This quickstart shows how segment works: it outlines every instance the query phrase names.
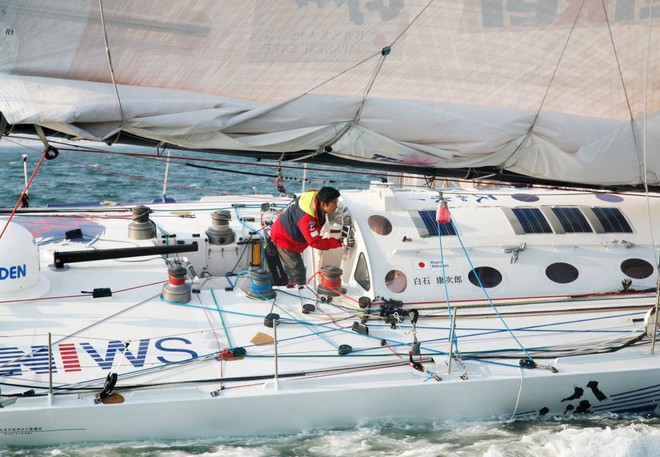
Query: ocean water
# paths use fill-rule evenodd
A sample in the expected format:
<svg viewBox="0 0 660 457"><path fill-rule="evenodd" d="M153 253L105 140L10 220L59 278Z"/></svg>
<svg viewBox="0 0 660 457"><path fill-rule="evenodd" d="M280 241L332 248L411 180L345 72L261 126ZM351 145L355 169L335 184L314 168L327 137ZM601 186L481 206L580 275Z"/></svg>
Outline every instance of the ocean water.
<svg viewBox="0 0 660 457"><path fill-rule="evenodd" d="M19 456L100 456L153 457L157 456L252 457L309 456L411 457L470 456L499 457L625 457L660 456L660 415L624 417L610 415L587 417L537 420L485 420L414 425L394 422L365 424L357 428L337 430L314 430L287 436L219 437L213 440L171 441L87 444L64 444L56 446L21 448L0 447L0 457ZM112 147L113 154L61 146L58 158L40 162L44 146L31 141L16 141L3 138L0 142L0 208L14 208L27 181L37 167L29 189L30 206L67 202L148 202L163 196L163 181L166 165L153 149ZM201 155L172 150L166 196L179 201L199 198L204 196L237 193L278 193L275 183L276 169L251 160L240 160L216 155L199 162ZM330 185L340 188L365 187L369 180L378 179L381 175L309 166L306 171L299 165L283 164L284 183L288 192L301 192L303 176L311 180L305 184L307 188ZM192 165L211 167L217 170L202 169Z"/></svg>
<svg viewBox="0 0 660 457"><path fill-rule="evenodd" d="M148 148L117 146L100 150L96 144L87 143L81 147L54 144L60 153L52 160L42 160L44 146L40 143L3 138L0 142L0 164L2 172L0 183L0 207L7 208L16 205L27 180L35 173L28 190L30 207L62 202L115 202L120 203L149 202L162 197L166 170L166 152ZM276 182L278 163L180 151L170 151L170 164L167 176L166 196L177 201L194 200L207 196L242 193L247 194L262 193L279 195ZM319 188L325 185L348 188L365 187L372 180L381 178L383 174L331 169L327 167L309 166L306 171L302 164L283 163L281 167L283 185L288 193L298 193L303 189Z"/></svg>

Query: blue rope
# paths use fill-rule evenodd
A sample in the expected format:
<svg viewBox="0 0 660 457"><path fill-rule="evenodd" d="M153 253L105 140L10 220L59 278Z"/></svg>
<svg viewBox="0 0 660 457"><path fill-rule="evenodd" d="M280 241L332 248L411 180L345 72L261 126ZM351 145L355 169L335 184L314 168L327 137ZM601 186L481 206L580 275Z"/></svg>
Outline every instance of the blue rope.
<svg viewBox="0 0 660 457"><path fill-rule="evenodd" d="M239 278L242 276L247 274L248 273L247 269L236 274L236 279L234 283L232 283L230 277L229 278L230 272L226 273L228 274L225 274L225 278L233 290L233 288L235 288Z"/></svg>
<svg viewBox="0 0 660 457"><path fill-rule="evenodd" d="M328 339L320 333L310 328L310 326L305 322L297 319L291 315L288 311L284 309L275 302L275 297L273 297L272 302L273 306L277 307L281 311L288 315L294 322L297 322L305 327L308 331L312 332L307 336L318 336L329 344L336 349L340 346ZM254 289L255 284L253 283L252 278L248 276L252 290L263 299L266 301L270 301L271 300L261 294L261 290ZM268 287L264 288L259 288L265 291Z"/></svg>
<svg viewBox="0 0 660 457"><path fill-rule="evenodd" d="M439 248L440 246L440 258L442 270L443 283L445 291L445 295L447 307L448 315L450 319L449 331L450 335L453 327L454 317L451 307L448 288L446 278L446 271L445 267L443 247L442 238L442 232L440 226L440 222L436 221L437 225ZM454 346L456 352L459 352L458 345L458 341L455 331L453 336L453 340L449 343ZM451 220L452 225L454 220Z"/></svg>
<svg viewBox="0 0 660 457"><path fill-rule="evenodd" d="M334 327L328 324L322 324L299 320L294 317L292 321L297 322L305 326L311 333L286 338L279 341L291 341L316 336L320 337L327 341L322 335L337 332L355 335L351 329ZM635 312L612 316L596 318L583 319L516 328L515 331L534 331L539 332L541 327L552 327L558 325L596 320L621 318L623 316L632 316L640 314L639 312ZM511 333L511 328L482 331L470 334L464 334L461 339L501 333L505 331ZM583 330L562 330L562 332L569 333L626 333L625 331L611 330L591 330L587 331ZM214 309L201 305L197 305L188 303L172 302L160 298L171 305L184 306L196 309L209 310ZM224 313L253 318L262 318L261 314L254 314L218 309L218 313ZM387 339L389 347L404 347L410 343ZM448 355L448 352L433 349L425 345L425 350L430 353L442 355ZM354 349L353 353L369 352L381 349L381 347L374 347L372 348ZM425 340L425 344L447 340L448 338L439 338L437 339ZM371 335L363 335L361 336L380 341L382 338ZM309 326L315 326L326 330L312 330ZM385 325L375 324L371 327L389 327ZM483 330L478 328L467 328L464 330ZM550 329L542 331L548 331L556 332L557 330ZM334 348L338 347L334 344L330 343ZM432 327L424 326L423 328L434 328ZM250 345L245 348L251 347L257 345ZM479 359L473 358L471 359L479 361ZM445 327L436 327L442 329Z"/></svg>
<svg viewBox="0 0 660 457"><path fill-rule="evenodd" d="M251 291L255 292L263 298L266 298L261 294L264 292L270 289L272 289L272 284L266 284L260 285L253 282L252 278L250 278Z"/></svg>
<svg viewBox="0 0 660 457"><path fill-rule="evenodd" d="M232 348L234 347L227 327L224 320L221 309L220 308L213 289L210 290L210 291L217 311L221 321L225 334L227 341L229 347Z"/></svg>
<svg viewBox="0 0 660 457"><path fill-rule="evenodd" d="M286 341L313 336L318 336L327 341L328 340L320 335L323 333L337 332L355 335L355 332L351 329L339 327L335 327L327 324L312 323L308 321L304 321L297 319L289 314L293 322L296 322L306 327L310 332L309 334L292 337L280 341ZM201 305L197 305L188 303L174 302L163 299L161 295L161 300L169 304L203 310L209 310L213 311L213 308ZM254 314L231 311L222 308L219 312L224 313L253 318L259 318L264 317L260 314ZM388 345L390 341L394 341L396 345L405 346L409 344L407 343L388 339ZM362 336L380 341L384 338L370 335L364 335ZM326 329L326 331L322 332L310 329L310 326L314 326ZM335 349L339 346L334 343L329 342ZM274 305L284 312L287 312L278 305ZM354 350L354 352L358 352L361 350Z"/></svg>
<svg viewBox="0 0 660 457"><path fill-rule="evenodd" d="M291 313L284 309L279 305L275 304L277 308L286 314L295 321L299 323L304 326L307 330L311 332L308 336L318 336L332 346L333 348L338 349L339 345L326 337L321 333L309 327L315 324L309 324L309 325L305 322L297 319L291 316ZM330 331L335 330L340 330L340 328L332 328L332 326ZM323 327L326 326L322 324L319 326Z"/></svg>
<svg viewBox="0 0 660 457"><path fill-rule="evenodd" d="M477 272L463 243L458 230L457 231L455 226L454 226L456 234L458 240L460 244L464 254L469 264L471 269L474 273L481 288L490 305L497 315L500 320L507 330L511 336L516 342L528 358L533 361L532 355L530 355L522 344L509 327L508 325L491 299L487 291L483 285L481 280ZM453 220L450 222L454 225Z"/></svg>

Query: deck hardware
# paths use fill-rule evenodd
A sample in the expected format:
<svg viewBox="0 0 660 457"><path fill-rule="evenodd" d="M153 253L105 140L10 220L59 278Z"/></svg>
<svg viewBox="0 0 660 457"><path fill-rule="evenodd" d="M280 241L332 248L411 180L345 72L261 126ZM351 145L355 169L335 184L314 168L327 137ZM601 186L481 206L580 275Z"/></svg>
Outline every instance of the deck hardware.
<svg viewBox="0 0 660 457"><path fill-rule="evenodd" d="M369 330L367 326L359 322L355 321L352 326L352 330L359 334L368 335L369 335Z"/></svg>
<svg viewBox="0 0 660 457"><path fill-rule="evenodd" d="M351 346L347 344L343 344L339 346L338 350L338 354L341 355L346 355L352 352L352 346Z"/></svg>
<svg viewBox="0 0 660 457"><path fill-rule="evenodd" d="M132 208L132 220L128 225L128 238L135 240L145 240L153 238L156 236L156 228L154 223L150 219L149 215L152 211L149 207L141 205Z"/></svg>
<svg viewBox="0 0 660 457"><path fill-rule="evenodd" d="M511 258L510 263L512 264L517 262L518 258L520 252L524 251L526 247L526 243L524 242L519 245L521 246L513 247L503 247L503 252L505 253L509 253L511 254Z"/></svg>
<svg viewBox="0 0 660 457"><path fill-rule="evenodd" d="M58 269L63 269L67 263L71 263L102 260L165 254L164 255L185 252L194 252L198 250L198 246L196 242L190 244L161 246L108 249L88 250L54 252L54 266Z"/></svg>
<svg viewBox="0 0 660 457"><path fill-rule="evenodd" d="M273 328L279 321L280 316L276 313L270 313L265 316L264 321L264 325L269 328Z"/></svg>
<svg viewBox="0 0 660 457"><path fill-rule="evenodd" d="M302 305L302 313L304 314L308 314L315 311L316 309L315 305L311 303L307 303Z"/></svg>

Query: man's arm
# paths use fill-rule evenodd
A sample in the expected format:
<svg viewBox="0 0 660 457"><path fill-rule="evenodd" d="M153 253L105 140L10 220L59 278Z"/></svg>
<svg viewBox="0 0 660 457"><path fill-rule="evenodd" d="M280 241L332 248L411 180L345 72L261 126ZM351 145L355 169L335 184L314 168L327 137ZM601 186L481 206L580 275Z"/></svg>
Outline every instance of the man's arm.
<svg viewBox="0 0 660 457"><path fill-rule="evenodd" d="M327 250L342 247L342 244L340 240L335 238L323 238L321 232L321 228L316 220L310 217L303 217L298 223L298 225L309 246L322 250Z"/></svg>

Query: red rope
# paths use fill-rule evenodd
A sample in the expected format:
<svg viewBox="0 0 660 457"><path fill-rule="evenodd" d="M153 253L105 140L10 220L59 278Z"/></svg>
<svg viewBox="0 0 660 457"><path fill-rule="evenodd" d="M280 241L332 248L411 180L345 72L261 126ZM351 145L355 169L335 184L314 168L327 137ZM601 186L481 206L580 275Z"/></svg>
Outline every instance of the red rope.
<svg viewBox="0 0 660 457"><path fill-rule="evenodd" d="M32 298L24 298L8 300L0 300L0 304L7 304L23 302L36 302L52 300L58 300L74 298L85 298L90 296L90 293L83 293L74 295L52 296L48 296ZM122 289L113 290L113 294L116 294L124 292L152 286L160 284L163 284L167 281L156 281Z"/></svg>
<svg viewBox="0 0 660 457"><path fill-rule="evenodd" d="M169 278L169 284L174 285L181 285L185 284L186 281L185 277L179 278L174 277L170 275Z"/></svg>
<svg viewBox="0 0 660 457"><path fill-rule="evenodd" d="M337 294L337 296L340 296L349 300L353 302L358 303L360 299L355 298L344 293L332 287L325 287L329 290Z"/></svg>
<svg viewBox="0 0 660 457"><path fill-rule="evenodd" d="M316 276L321 274L320 271L317 271L308 279L306 284L309 285Z"/></svg>
<svg viewBox="0 0 660 457"><path fill-rule="evenodd" d="M4 227L3 228L2 232L0 232L0 240L7 229L9 224L13 218L20 204L23 200L24 196L27 192L40 167L46 156L48 149L44 149L43 153L29 180L26 185L18 199L18 200Z"/></svg>
<svg viewBox="0 0 660 457"><path fill-rule="evenodd" d="M321 285L324 287L329 289L341 286L341 279L340 279L336 281L332 281L326 277L322 275L321 281Z"/></svg>
<svg viewBox="0 0 660 457"><path fill-rule="evenodd" d="M223 351L220 341L216 332L213 325L212 320L207 309L204 305L200 293L195 293L196 296L200 305L204 311L205 316L210 329L213 333L218 351L218 354L222 356L219 359L219 368L220 378L222 381L223 375L223 362L224 358L222 357L224 349Z"/></svg>

